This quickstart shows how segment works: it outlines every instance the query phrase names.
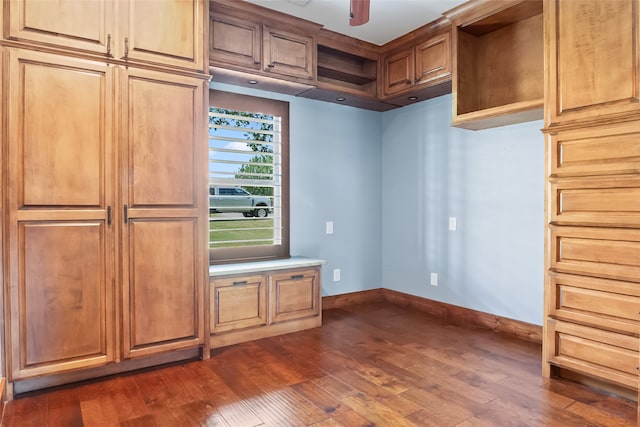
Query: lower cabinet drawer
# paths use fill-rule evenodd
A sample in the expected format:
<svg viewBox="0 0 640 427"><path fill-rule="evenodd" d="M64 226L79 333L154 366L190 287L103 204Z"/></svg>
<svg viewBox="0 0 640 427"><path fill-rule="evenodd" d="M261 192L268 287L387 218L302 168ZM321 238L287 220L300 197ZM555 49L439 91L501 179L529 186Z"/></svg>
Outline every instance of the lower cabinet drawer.
<svg viewBox="0 0 640 427"><path fill-rule="evenodd" d="M548 315L558 319L593 326L600 329L612 330L628 334L636 334L640 329L640 323L638 313L640 306L640 283L597 278L549 272L549 284L551 291L549 297Z"/></svg>
<svg viewBox="0 0 640 427"><path fill-rule="evenodd" d="M252 276L234 277L214 280L211 295L211 307L213 307L210 325L212 332L221 332L264 325L267 323L266 306L266 287L267 279L263 274Z"/></svg>
<svg viewBox="0 0 640 427"><path fill-rule="evenodd" d="M638 383L637 371L638 363L638 338L633 336L625 335L552 319L548 319L547 324L547 338L549 343L547 359L551 364L620 385L627 388L637 389Z"/></svg>
<svg viewBox="0 0 640 427"><path fill-rule="evenodd" d="M275 274L271 276L271 300L270 321L273 323L306 317L319 315L320 310L319 291L319 275L316 270L305 270L303 271L292 271Z"/></svg>
<svg viewBox="0 0 640 427"><path fill-rule="evenodd" d="M550 267L553 271L636 282L640 282L640 229L555 226L549 226Z"/></svg>

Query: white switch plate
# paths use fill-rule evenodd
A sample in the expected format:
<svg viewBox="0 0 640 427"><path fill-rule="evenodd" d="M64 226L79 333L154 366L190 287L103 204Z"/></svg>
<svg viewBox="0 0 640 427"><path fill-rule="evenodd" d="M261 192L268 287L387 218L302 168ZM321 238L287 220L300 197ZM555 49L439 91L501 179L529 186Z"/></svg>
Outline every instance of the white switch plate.
<svg viewBox="0 0 640 427"><path fill-rule="evenodd" d="M457 228L457 221L455 217L449 217L449 230L451 231L455 231Z"/></svg>
<svg viewBox="0 0 640 427"><path fill-rule="evenodd" d="M333 234L333 222L331 221L327 221L326 224L326 234Z"/></svg>
<svg viewBox="0 0 640 427"><path fill-rule="evenodd" d="M339 282L341 279L341 270L339 269L334 269L333 272L333 281L335 282Z"/></svg>
<svg viewBox="0 0 640 427"><path fill-rule="evenodd" d="M433 286L438 286L438 274L436 273L431 273L430 278L430 284Z"/></svg>

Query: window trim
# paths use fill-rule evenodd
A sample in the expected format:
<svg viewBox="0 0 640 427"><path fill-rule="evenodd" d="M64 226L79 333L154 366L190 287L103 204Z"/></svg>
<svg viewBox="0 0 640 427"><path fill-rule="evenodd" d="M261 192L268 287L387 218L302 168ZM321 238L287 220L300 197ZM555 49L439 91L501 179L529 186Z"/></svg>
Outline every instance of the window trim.
<svg viewBox="0 0 640 427"><path fill-rule="evenodd" d="M281 134L281 160L282 164L281 195L281 207L282 243L278 245L253 246L218 248L209 248L209 264L212 265L290 258L290 238L289 219L290 215L289 196L289 176L290 172L289 161L289 102L211 89L209 93L209 107L240 111L262 113L280 117L282 125Z"/></svg>

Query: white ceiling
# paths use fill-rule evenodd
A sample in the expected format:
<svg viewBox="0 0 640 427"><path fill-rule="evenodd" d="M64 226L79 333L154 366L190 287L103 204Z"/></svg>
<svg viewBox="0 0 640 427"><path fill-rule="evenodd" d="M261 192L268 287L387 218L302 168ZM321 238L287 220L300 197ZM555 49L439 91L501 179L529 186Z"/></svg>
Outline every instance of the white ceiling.
<svg viewBox="0 0 640 427"><path fill-rule="evenodd" d="M311 0L305 4L306 0L246 0L246 1L323 25L327 29L376 44L382 45L423 25L440 17L442 13L464 2L464 0L370 0L370 19L368 23L361 26L353 27L349 26L349 10L350 0Z"/></svg>

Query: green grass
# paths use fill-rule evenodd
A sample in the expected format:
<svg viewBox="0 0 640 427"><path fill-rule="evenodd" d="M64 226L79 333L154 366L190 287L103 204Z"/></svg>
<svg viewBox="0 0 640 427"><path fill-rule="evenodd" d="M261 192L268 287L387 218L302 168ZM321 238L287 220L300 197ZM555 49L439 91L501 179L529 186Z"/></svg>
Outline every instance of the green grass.
<svg viewBox="0 0 640 427"><path fill-rule="evenodd" d="M274 222L272 218L262 219L256 219L250 218L246 219L209 221L209 244L210 248L241 246L268 245L273 243L273 224ZM217 215L213 214L209 219L215 219ZM252 240L247 243L246 240ZM227 243L218 243L220 242L229 242Z"/></svg>

